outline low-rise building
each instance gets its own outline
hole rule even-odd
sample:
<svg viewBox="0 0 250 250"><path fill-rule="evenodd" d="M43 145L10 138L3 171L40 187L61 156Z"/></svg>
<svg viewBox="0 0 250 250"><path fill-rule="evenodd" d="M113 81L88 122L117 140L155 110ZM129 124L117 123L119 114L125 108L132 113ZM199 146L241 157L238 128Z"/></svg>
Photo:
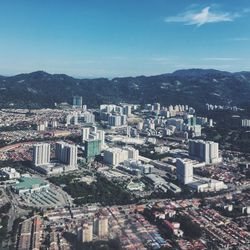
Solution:
<svg viewBox="0 0 250 250"><path fill-rule="evenodd" d="M19 179L20 177L20 173L18 172L13 168L9 167L5 167L5 168L0 169L0 176L1 176L9 180L15 179Z"/></svg>
<svg viewBox="0 0 250 250"><path fill-rule="evenodd" d="M220 181L212 179L204 178L202 178L198 180L190 183L187 185L192 189L193 189L198 192L216 192L225 189L227 189L227 185L225 185L223 181Z"/></svg>
<svg viewBox="0 0 250 250"><path fill-rule="evenodd" d="M21 177L18 183L13 185L12 186L13 191L20 195L23 194L36 192L45 191L50 188L50 184L42 180L37 178L25 177Z"/></svg>

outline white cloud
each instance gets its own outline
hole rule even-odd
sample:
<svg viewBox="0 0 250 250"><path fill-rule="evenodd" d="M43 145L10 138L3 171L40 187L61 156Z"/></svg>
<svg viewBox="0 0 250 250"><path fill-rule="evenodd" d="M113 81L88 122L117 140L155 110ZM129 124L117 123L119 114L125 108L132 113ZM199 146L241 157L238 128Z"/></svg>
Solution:
<svg viewBox="0 0 250 250"><path fill-rule="evenodd" d="M179 58L178 56L171 56L167 57L154 57L149 59L156 62L168 61L172 61L175 60Z"/></svg>
<svg viewBox="0 0 250 250"><path fill-rule="evenodd" d="M205 63L198 63L192 62L194 63L189 62L191 63L185 63L177 64L173 65L175 69L190 69L194 68L207 69L214 69L223 70L227 70L233 67L232 66L232 65L227 64L223 64Z"/></svg>
<svg viewBox="0 0 250 250"><path fill-rule="evenodd" d="M250 38L244 37L237 37L230 40L235 41L240 41L238 42L244 41L242 42L246 41L250 41Z"/></svg>
<svg viewBox="0 0 250 250"><path fill-rule="evenodd" d="M237 61L242 60L241 58L227 57L210 57L206 58L203 58L203 60L208 61Z"/></svg>
<svg viewBox="0 0 250 250"><path fill-rule="evenodd" d="M243 11L243 13L250 13L250 8L245 8Z"/></svg>
<svg viewBox="0 0 250 250"><path fill-rule="evenodd" d="M193 11L187 11L178 15L174 16L167 17L165 18L165 22L180 22L185 24L186 25L195 25L198 27L208 23L229 22L233 21L236 18L241 16L237 13L222 12L212 11L211 10L211 6L210 8L209 6L204 8L200 11L196 11L192 10Z"/></svg>

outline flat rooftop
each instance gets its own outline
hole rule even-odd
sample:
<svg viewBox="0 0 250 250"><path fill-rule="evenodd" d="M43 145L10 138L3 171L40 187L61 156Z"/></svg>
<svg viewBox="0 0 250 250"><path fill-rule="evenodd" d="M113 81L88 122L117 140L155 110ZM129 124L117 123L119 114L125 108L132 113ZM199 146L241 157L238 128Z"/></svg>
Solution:
<svg viewBox="0 0 250 250"><path fill-rule="evenodd" d="M26 177L22 177L19 179L19 183L15 184L14 187L19 190L26 189L31 189L35 186L42 186L48 184L42 180L36 178Z"/></svg>

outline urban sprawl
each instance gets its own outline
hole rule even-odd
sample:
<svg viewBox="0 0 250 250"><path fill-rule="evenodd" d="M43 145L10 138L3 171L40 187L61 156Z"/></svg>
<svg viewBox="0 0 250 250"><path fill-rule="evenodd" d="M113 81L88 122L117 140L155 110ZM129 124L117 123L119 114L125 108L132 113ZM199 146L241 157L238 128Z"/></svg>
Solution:
<svg viewBox="0 0 250 250"><path fill-rule="evenodd" d="M207 139L203 129L216 127L216 122L207 115L200 116L193 107L183 104L163 107L160 103L141 105L124 103L116 104L103 104L97 109L92 109L83 104L82 96L74 96L71 104L64 103L56 104L54 109L1 109L0 114L0 212L0 248L21 250L32 249L102 249L153 249L235 249L248 250L250 245L250 205L249 178L250 156L244 153L222 149L218 143ZM206 104L206 113L216 110L232 110L240 113L240 108ZM241 119L242 128L250 128L250 119Z"/></svg>

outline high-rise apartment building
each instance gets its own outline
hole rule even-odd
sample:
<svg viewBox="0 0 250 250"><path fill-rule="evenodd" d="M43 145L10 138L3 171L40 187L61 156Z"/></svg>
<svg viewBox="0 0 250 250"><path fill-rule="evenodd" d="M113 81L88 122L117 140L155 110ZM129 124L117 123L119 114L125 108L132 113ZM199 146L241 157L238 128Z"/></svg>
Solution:
<svg viewBox="0 0 250 250"><path fill-rule="evenodd" d="M108 125L113 127L126 125L127 123L127 115L120 115L114 114L116 115L109 115L108 118Z"/></svg>
<svg viewBox="0 0 250 250"><path fill-rule="evenodd" d="M72 167L76 167L77 165L77 146L73 145L63 142L57 142L56 144L55 155L56 159L62 163L68 165Z"/></svg>
<svg viewBox="0 0 250 250"><path fill-rule="evenodd" d="M101 140L97 139L98 140L86 140L84 146L85 144L85 154L84 154L87 159L88 160L95 157L95 156L100 155L101 151Z"/></svg>
<svg viewBox="0 0 250 250"><path fill-rule="evenodd" d="M99 216L94 218L93 226L93 230L94 234L100 237L104 237L108 236L109 227L108 224L108 217L100 215Z"/></svg>
<svg viewBox="0 0 250 250"><path fill-rule="evenodd" d="M176 172L178 181L179 181L183 184L187 184L193 182L193 166L192 162L188 160L178 159L177 158L176 165Z"/></svg>
<svg viewBox="0 0 250 250"><path fill-rule="evenodd" d="M127 124L127 115L121 115L121 124L122 126Z"/></svg>
<svg viewBox="0 0 250 250"><path fill-rule="evenodd" d="M109 164L115 166L119 165L119 163L121 163L128 159L128 151L124 150L120 148L110 148L104 151L104 161Z"/></svg>
<svg viewBox="0 0 250 250"><path fill-rule="evenodd" d="M119 165L119 164L124 162L124 161L129 159L138 160L139 155L139 151L131 147L126 147L122 148L110 148L105 150L104 153L104 161L109 164L115 166Z"/></svg>
<svg viewBox="0 0 250 250"><path fill-rule="evenodd" d="M70 166L75 167L77 166L77 146L73 145L67 145L65 148L66 160L66 164Z"/></svg>
<svg viewBox="0 0 250 250"><path fill-rule="evenodd" d="M250 127L250 119L242 119L241 122L242 127Z"/></svg>
<svg viewBox="0 0 250 250"><path fill-rule="evenodd" d="M93 224L91 223L87 223L89 224L84 224L81 231L82 237L81 237L82 239L83 244L85 242L89 242L93 241Z"/></svg>
<svg viewBox="0 0 250 250"><path fill-rule="evenodd" d="M84 122L87 123L91 123L91 124L95 123L95 115L90 112L85 112L84 115Z"/></svg>
<svg viewBox="0 0 250 250"><path fill-rule="evenodd" d="M123 107L123 114L127 116L130 116L131 114L131 109L132 109L131 105L127 105Z"/></svg>
<svg viewBox="0 0 250 250"><path fill-rule="evenodd" d="M82 128L82 140L83 142L89 139L90 132L90 128L89 127L86 127Z"/></svg>
<svg viewBox="0 0 250 250"><path fill-rule="evenodd" d="M33 147L33 163L35 166L39 166L48 164L50 161L50 144L46 143L38 143L40 144L35 144Z"/></svg>
<svg viewBox="0 0 250 250"><path fill-rule="evenodd" d="M108 218L104 216L100 216L99 220L98 231L98 236L101 237L106 237L108 234Z"/></svg>
<svg viewBox="0 0 250 250"><path fill-rule="evenodd" d="M220 162L221 158L219 158L219 144L212 141L194 140L190 140L189 143L189 156L197 158L202 161L203 161L207 164L211 164Z"/></svg>
<svg viewBox="0 0 250 250"><path fill-rule="evenodd" d="M125 147L122 149L128 152L128 159L132 159L137 161L139 156L139 151L136 149L132 147Z"/></svg>
<svg viewBox="0 0 250 250"><path fill-rule="evenodd" d="M97 130L98 139L101 141L101 145L102 147L105 143L105 131L101 130Z"/></svg>
<svg viewBox="0 0 250 250"><path fill-rule="evenodd" d="M74 96L73 99L73 107L76 108L82 108L82 97L80 96Z"/></svg>
<svg viewBox="0 0 250 250"><path fill-rule="evenodd" d="M108 124L113 127L116 126L121 126L121 116L119 115L110 115L108 118Z"/></svg>

